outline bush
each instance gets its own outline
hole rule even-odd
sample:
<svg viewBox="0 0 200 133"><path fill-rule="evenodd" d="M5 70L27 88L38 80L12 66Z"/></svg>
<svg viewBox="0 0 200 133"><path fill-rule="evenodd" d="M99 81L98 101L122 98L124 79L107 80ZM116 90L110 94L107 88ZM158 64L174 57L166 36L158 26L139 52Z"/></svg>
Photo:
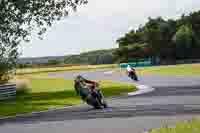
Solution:
<svg viewBox="0 0 200 133"><path fill-rule="evenodd" d="M30 90L30 81L25 79L19 79L21 80L17 79L15 82L16 84L17 94L21 94L28 93Z"/></svg>
<svg viewBox="0 0 200 133"><path fill-rule="evenodd" d="M48 65L57 65L61 63L61 61L57 60L49 60L48 63Z"/></svg>
<svg viewBox="0 0 200 133"><path fill-rule="evenodd" d="M3 84L7 82L10 78L11 73L10 68L8 64L2 61L0 61L0 84Z"/></svg>
<svg viewBox="0 0 200 133"><path fill-rule="evenodd" d="M0 82L3 83L7 82L11 77L14 72L15 72L16 60L18 56L17 48L10 46L1 46L2 44L1 45L1 41L0 39L0 58L1 56L0 61Z"/></svg>

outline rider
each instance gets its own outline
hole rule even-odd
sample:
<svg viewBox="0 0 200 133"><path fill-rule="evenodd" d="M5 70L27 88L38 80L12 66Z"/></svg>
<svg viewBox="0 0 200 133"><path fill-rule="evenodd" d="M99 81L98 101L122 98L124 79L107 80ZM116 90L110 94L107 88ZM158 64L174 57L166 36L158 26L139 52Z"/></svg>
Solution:
<svg viewBox="0 0 200 133"><path fill-rule="evenodd" d="M135 75L135 80L138 81L136 73L134 68L132 68L129 64L126 69L127 69L128 76L129 75Z"/></svg>
<svg viewBox="0 0 200 133"><path fill-rule="evenodd" d="M129 73L133 71L133 70L129 64L127 67L127 72Z"/></svg>
<svg viewBox="0 0 200 133"><path fill-rule="evenodd" d="M91 95L96 97L99 98L100 98L100 94L97 93L100 91L96 90L96 86L98 86L98 83L94 81L88 80L79 75L75 78L75 82L74 87L76 91L77 94L81 96L82 100L87 100L85 99L89 96L88 95L92 94Z"/></svg>
<svg viewBox="0 0 200 133"><path fill-rule="evenodd" d="M128 74L132 73L136 70L134 69L129 65L128 64L127 69Z"/></svg>

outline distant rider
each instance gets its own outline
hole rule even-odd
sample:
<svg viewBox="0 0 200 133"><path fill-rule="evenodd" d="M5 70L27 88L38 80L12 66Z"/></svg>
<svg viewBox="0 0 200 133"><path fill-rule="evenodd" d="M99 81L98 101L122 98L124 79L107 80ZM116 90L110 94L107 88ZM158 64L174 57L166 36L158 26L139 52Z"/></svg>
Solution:
<svg viewBox="0 0 200 133"><path fill-rule="evenodd" d="M133 75L134 76L134 80L137 81L138 81L138 80L135 69L133 68L129 65L128 65L126 69L127 69L128 76L131 77Z"/></svg>

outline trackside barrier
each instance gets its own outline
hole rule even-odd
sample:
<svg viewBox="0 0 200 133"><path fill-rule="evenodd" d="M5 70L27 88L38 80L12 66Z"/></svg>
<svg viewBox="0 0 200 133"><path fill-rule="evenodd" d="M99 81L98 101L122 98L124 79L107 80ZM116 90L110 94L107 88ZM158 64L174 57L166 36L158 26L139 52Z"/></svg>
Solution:
<svg viewBox="0 0 200 133"><path fill-rule="evenodd" d="M120 64L120 68L122 68L122 69L127 67L129 65L132 67L144 67L153 66L151 62L152 61L145 61L141 62L134 62L122 63Z"/></svg>
<svg viewBox="0 0 200 133"><path fill-rule="evenodd" d="M8 84L4 85L0 85L0 100L5 100L14 99L16 96L16 85L14 84Z"/></svg>

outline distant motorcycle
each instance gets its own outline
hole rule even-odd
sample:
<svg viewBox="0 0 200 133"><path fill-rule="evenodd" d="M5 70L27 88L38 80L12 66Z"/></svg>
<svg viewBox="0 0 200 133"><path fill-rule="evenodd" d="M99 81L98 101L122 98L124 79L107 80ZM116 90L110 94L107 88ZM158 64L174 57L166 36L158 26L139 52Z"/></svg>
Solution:
<svg viewBox="0 0 200 133"><path fill-rule="evenodd" d="M128 78L129 76L132 80L137 81L138 81L138 77L135 71L136 70L132 68L132 69L133 70L128 72Z"/></svg>

